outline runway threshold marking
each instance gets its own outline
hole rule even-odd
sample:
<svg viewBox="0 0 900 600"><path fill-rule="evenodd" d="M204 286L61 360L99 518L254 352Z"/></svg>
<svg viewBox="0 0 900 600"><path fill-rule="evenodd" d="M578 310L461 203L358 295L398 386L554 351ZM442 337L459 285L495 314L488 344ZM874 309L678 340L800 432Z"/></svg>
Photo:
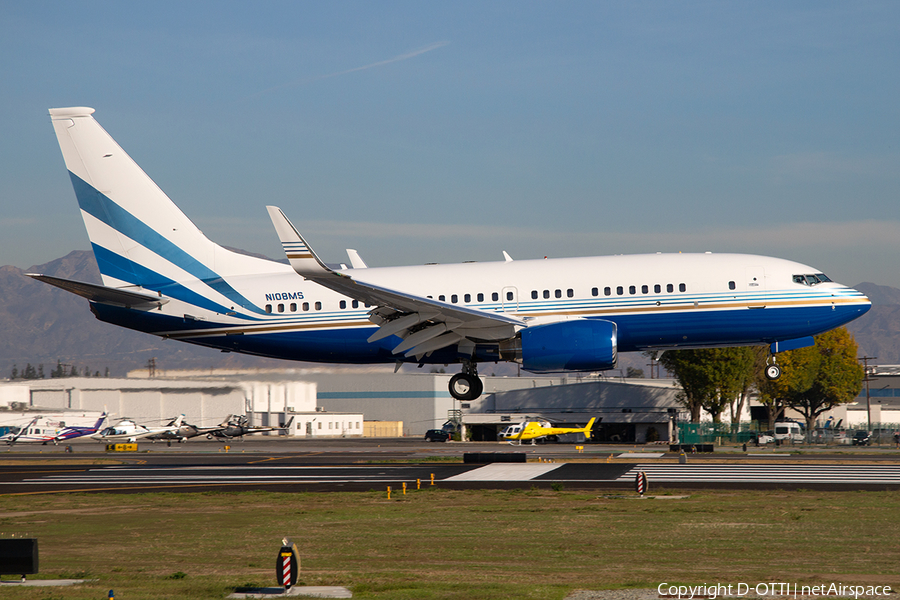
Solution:
<svg viewBox="0 0 900 600"><path fill-rule="evenodd" d="M900 485L900 467L893 465L788 465L774 464L738 465L673 465L641 464L634 467L619 477L618 482L632 480L638 471L644 471L649 479L666 482L786 483L816 483Z"/></svg>
<svg viewBox="0 0 900 600"><path fill-rule="evenodd" d="M535 464L525 463L493 463L444 479L444 481L525 481L533 479L561 467L565 463L539 463Z"/></svg>

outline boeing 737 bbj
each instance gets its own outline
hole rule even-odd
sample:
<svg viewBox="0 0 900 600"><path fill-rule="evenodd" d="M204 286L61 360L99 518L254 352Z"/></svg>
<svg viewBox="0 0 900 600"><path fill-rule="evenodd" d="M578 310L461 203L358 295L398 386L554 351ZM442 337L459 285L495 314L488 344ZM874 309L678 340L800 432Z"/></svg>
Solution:
<svg viewBox="0 0 900 600"><path fill-rule="evenodd" d="M155 335L220 349L284 359L339 363L375 363L462 364L461 372L450 379L450 394L461 400L478 398L484 387L476 372L478 362L514 361L530 372L601 371L615 367L618 352L769 344L774 353L813 344L813 336L854 320L871 307L864 294L834 282L813 267L776 258L733 254L657 254L530 260L506 260L500 262L369 268L350 250L351 267L325 265L278 207L267 208L291 266L232 252L210 241L92 118L93 108L51 108L50 114L103 280L103 286L35 274L30 276L85 297L97 319ZM766 374L778 376L774 359Z"/></svg>

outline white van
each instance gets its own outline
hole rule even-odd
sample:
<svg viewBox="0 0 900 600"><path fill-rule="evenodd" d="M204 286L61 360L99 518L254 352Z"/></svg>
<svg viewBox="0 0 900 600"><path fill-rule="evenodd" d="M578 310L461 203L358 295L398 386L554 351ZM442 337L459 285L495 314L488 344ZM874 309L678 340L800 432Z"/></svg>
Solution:
<svg viewBox="0 0 900 600"><path fill-rule="evenodd" d="M776 440L784 441L789 440L793 442L803 442L805 438L803 431L799 423L791 421L784 422L775 422L775 432L774 436Z"/></svg>

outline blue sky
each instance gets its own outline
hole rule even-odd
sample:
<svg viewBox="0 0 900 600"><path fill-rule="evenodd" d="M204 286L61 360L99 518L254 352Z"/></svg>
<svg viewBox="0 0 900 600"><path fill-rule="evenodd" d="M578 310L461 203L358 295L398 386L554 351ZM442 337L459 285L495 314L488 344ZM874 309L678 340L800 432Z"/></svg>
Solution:
<svg viewBox="0 0 900 600"><path fill-rule="evenodd" d="M346 261L345 248L356 248L372 266L501 259L503 249L516 258L668 251L749 252L805 261L847 285L867 281L900 287L900 2L152 2L0 2L0 104L3 114L0 141L0 263L28 267L89 246L46 110L51 107L92 106L100 123L208 236L220 243L278 257L282 254L264 206L279 205L327 262Z"/></svg>

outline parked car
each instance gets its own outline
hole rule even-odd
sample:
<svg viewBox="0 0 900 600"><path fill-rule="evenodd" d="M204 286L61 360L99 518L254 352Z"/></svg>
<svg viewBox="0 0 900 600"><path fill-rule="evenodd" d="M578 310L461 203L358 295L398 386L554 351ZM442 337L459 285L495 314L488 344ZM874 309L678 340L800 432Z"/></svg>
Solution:
<svg viewBox="0 0 900 600"><path fill-rule="evenodd" d="M774 432L772 431L765 431L767 432L762 432L758 434L757 439L757 445L763 445L771 443L775 441Z"/></svg>
<svg viewBox="0 0 900 600"><path fill-rule="evenodd" d="M451 434L449 432L439 429L432 429L427 431L424 438L426 442L447 442L450 438Z"/></svg>
<svg viewBox="0 0 900 600"><path fill-rule="evenodd" d="M774 436L776 440L782 441L801 442L806 441L800 424L792 421L775 422L775 432Z"/></svg>
<svg viewBox="0 0 900 600"><path fill-rule="evenodd" d="M871 433L867 431L860 430L855 432L852 439L852 446L866 446L870 445L871 441Z"/></svg>

